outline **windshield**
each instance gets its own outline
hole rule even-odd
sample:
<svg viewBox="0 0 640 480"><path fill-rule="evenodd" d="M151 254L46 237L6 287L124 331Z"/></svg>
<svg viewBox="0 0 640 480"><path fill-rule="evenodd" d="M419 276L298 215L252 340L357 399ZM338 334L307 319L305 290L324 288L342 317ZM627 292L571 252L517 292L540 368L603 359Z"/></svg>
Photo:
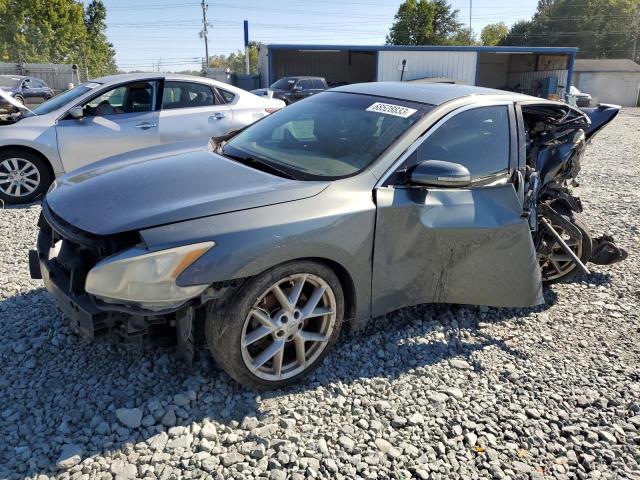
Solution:
<svg viewBox="0 0 640 480"><path fill-rule="evenodd" d="M18 85L21 80L22 79L10 76L0 76L0 88L7 89L12 89Z"/></svg>
<svg viewBox="0 0 640 480"><path fill-rule="evenodd" d="M91 82L79 85L72 89L62 93L41 104L32 110L35 114L40 115L47 114L82 96L82 95L100 85L99 83Z"/></svg>
<svg viewBox="0 0 640 480"><path fill-rule="evenodd" d="M334 179L353 175L369 166L405 131L433 107L428 105L393 99L337 92L326 92L294 104L267 117L231 139L222 150L223 155L238 159L255 159L276 169L284 171L297 179Z"/></svg>
<svg viewBox="0 0 640 480"><path fill-rule="evenodd" d="M270 88L284 90L291 90L293 87L296 81L296 79L292 78L281 78L272 84Z"/></svg>

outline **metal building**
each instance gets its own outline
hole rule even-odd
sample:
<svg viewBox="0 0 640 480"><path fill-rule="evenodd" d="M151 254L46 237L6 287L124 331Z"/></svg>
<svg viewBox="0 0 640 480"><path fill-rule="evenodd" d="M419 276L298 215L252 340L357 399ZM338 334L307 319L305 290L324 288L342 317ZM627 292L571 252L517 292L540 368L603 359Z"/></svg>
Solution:
<svg viewBox="0 0 640 480"><path fill-rule="evenodd" d="M636 106L640 101L640 65L629 59L580 59L575 61L575 67L573 75L573 84L582 91L592 95L592 103L611 103L626 106Z"/></svg>
<svg viewBox="0 0 640 480"><path fill-rule="evenodd" d="M563 98L570 85L577 48L541 47L432 46L367 46L333 45L292 45L272 44L261 45L259 59L262 85L266 87L282 76L308 75L325 77L332 84L378 81L417 81L435 79L517 91L539 96Z"/></svg>

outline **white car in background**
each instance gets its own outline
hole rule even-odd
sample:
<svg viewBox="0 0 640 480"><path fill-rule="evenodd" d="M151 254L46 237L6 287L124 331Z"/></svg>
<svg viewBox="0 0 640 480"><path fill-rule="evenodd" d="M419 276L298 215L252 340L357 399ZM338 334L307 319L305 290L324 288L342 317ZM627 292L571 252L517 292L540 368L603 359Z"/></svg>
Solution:
<svg viewBox="0 0 640 480"><path fill-rule="evenodd" d="M206 78L173 74L125 74L101 78L82 84L55 97L30 111L24 110L0 127L0 199L8 203L27 203L44 194L55 177L101 159L144 148L170 144L205 146L211 137L219 137L244 127L285 106L282 100L259 97L239 88Z"/></svg>

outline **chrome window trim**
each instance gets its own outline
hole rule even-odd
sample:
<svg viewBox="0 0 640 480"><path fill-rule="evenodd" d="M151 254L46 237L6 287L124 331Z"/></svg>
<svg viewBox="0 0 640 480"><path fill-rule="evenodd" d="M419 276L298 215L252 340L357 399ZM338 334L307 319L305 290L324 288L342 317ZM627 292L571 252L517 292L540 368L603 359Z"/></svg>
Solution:
<svg viewBox="0 0 640 480"><path fill-rule="evenodd" d="M403 163L443 124L450 119L461 113L472 109L493 106L503 106L512 107L509 109L510 129L509 134L511 143L512 139L512 133L515 126L511 124L511 110L514 104L513 100L490 100L461 106L446 114L435 123L431 125L425 133L416 139L412 145L405 151L379 179L374 188L378 188L386 186L386 182L390 176L394 174ZM511 165L512 148L510 146L510 156L508 169ZM495 172L497 174L502 172Z"/></svg>

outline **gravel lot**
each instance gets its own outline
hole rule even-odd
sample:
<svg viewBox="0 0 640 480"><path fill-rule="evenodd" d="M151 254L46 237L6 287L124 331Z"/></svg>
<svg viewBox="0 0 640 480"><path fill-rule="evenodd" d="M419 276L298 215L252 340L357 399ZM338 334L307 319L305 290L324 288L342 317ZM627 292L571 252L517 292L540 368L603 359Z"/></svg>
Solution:
<svg viewBox="0 0 640 480"><path fill-rule="evenodd" d="M0 210L0 478L248 478L295 479L312 477L339 478L640 478L640 265L637 248L640 243L640 109L626 109L594 142L584 163L579 191L594 232L611 232L631 254L626 262L609 267L594 266L592 275L545 290L546 305L535 309L515 310L451 306L427 306L405 309L375 320L364 332L345 334L323 366L303 385L261 395L235 385L202 351L192 369L179 362L172 349L84 343L72 333L40 282L28 279L27 250L34 247L39 206Z"/></svg>

